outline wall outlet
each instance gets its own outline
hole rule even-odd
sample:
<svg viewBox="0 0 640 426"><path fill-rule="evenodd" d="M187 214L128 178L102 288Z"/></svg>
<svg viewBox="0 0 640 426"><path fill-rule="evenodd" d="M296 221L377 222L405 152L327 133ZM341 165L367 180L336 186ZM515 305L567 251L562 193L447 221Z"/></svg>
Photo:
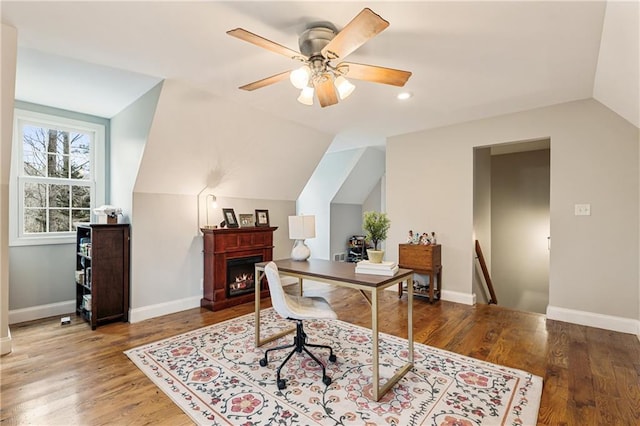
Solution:
<svg viewBox="0 0 640 426"><path fill-rule="evenodd" d="M590 204L575 204L575 210L574 212L575 216L590 216L590 208L591 208Z"/></svg>

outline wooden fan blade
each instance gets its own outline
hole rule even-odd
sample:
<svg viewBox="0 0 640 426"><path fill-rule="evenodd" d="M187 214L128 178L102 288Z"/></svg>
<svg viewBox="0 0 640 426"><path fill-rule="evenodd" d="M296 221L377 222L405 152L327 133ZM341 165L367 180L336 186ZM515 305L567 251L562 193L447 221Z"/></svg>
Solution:
<svg viewBox="0 0 640 426"><path fill-rule="evenodd" d="M239 89L251 91L273 84L288 78L290 71L286 71L257 81L239 87Z"/></svg>
<svg viewBox="0 0 640 426"><path fill-rule="evenodd" d="M322 81L318 82L314 82L315 91L321 106L322 107L330 106L338 103L338 97L332 79L327 78Z"/></svg>
<svg viewBox="0 0 640 426"><path fill-rule="evenodd" d="M338 58L343 58L354 51L366 42L388 27L389 23L378 15L368 8L365 8L350 22L323 48L321 52L325 58L334 56Z"/></svg>
<svg viewBox="0 0 640 426"><path fill-rule="evenodd" d="M276 53L283 55L289 58L301 57L306 59L306 57L300 53L248 31L241 28L237 28L232 30L226 31L228 35L235 37Z"/></svg>
<svg viewBox="0 0 640 426"><path fill-rule="evenodd" d="M337 67L341 67L345 65L349 67L345 77L361 80L369 81L377 83L387 84L401 87L405 85L412 73L408 71L394 69L364 64L350 63L342 62Z"/></svg>

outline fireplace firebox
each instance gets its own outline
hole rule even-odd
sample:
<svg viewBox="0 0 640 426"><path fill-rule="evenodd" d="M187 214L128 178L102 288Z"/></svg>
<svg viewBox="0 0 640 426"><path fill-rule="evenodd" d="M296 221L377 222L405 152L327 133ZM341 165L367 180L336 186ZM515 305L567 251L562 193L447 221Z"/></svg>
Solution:
<svg viewBox="0 0 640 426"><path fill-rule="evenodd" d="M272 260L273 252L273 233L278 227L245 227L243 228L200 229L203 233L204 274L203 281L203 296L201 300L201 306L214 311L249 302L254 301L255 286L259 284L261 298L269 297L268 284L264 277L259 283L255 283L255 275L254 263Z"/></svg>
<svg viewBox="0 0 640 426"><path fill-rule="evenodd" d="M226 293L227 297L234 297L249 293L253 293L255 288L255 281L254 277L255 271L254 267L255 263L262 262L262 256L253 256L236 259L227 259L227 282Z"/></svg>

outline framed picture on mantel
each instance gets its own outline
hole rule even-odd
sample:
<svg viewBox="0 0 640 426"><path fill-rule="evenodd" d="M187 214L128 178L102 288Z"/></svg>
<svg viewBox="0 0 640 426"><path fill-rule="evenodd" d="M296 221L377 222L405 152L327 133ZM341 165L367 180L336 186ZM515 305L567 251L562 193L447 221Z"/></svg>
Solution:
<svg viewBox="0 0 640 426"><path fill-rule="evenodd" d="M268 227L270 226L269 221L269 217L268 210L262 210L256 209L255 212L256 221L255 225L258 227Z"/></svg>
<svg viewBox="0 0 640 426"><path fill-rule="evenodd" d="M241 214L239 215L240 227L251 227L255 226L254 223L254 215L252 214Z"/></svg>
<svg viewBox="0 0 640 426"><path fill-rule="evenodd" d="M226 224L227 228L237 228L239 227L234 210L231 208L223 208L223 214Z"/></svg>

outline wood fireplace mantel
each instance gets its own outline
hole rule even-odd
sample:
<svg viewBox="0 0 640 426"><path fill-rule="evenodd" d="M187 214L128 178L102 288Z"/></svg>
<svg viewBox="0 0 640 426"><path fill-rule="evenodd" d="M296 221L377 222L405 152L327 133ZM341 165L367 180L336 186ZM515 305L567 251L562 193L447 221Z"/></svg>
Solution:
<svg viewBox="0 0 640 426"><path fill-rule="evenodd" d="M271 261L273 254L273 233L278 227L246 227L240 228L200 229L203 233L204 275L203 280L203 297L201 301L201 307L216 311L232 306L253 301L255 296L253 292L246 294L232 297L228 297L227 286L227 260L256 256L261 256L263 261ZM268 286L266 282L256 283L256 285L261 285L261 298L269 296Z"/></svg>

